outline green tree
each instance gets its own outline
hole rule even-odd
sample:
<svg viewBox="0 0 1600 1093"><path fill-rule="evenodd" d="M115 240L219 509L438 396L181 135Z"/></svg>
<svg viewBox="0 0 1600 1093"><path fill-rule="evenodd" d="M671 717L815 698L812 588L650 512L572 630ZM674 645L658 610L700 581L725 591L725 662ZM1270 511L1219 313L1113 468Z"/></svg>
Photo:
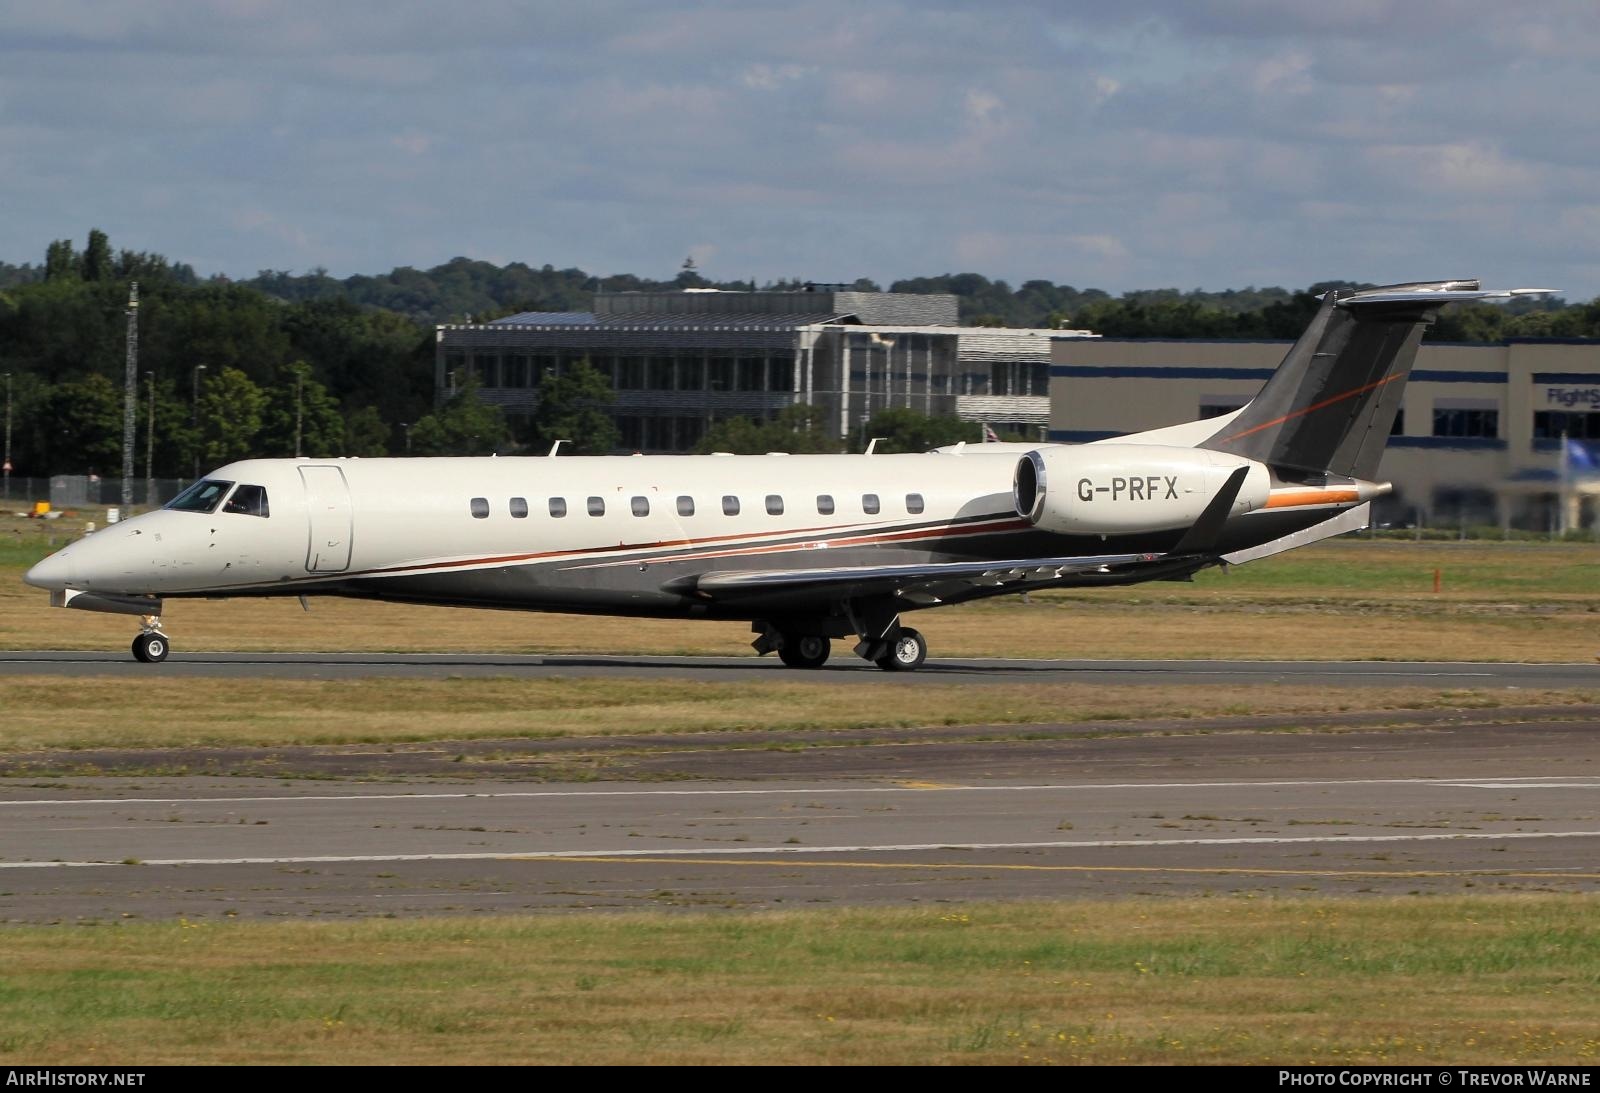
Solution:
<svg viewBox="0 0 1600 1093"><path fill-rule="evenodd" d="M82 258L82 277L84 281L95 282L105 280L113 275L112 257L107 234L98 229L92 229L89 234L87 246Z"/></svg>
<svg viewBox="0 0 1600 1093"><path fill-rule="evenodd" d="M187 392L180 393L174 380L158 379L155 386L155 410L154 477L171 478L186 478L191 474L197 434L192 425L193 406ZM137 430L135 460L141 476L145 473L151 394L148 379L142 377L136 419Z"/></svg>
<svg viewBox="0 0 1600 1093"><path fill-rule="evenodd" d="M45 394L36 419L43 465L55 472L76 473L119 473L122 450L123 394L104 376L89 375L80 381L57 384Z"/></svg>
<svg viewBox="0 0 1600 1093"><path fill-rule="evenodd" d="M965 422L953 416L928 416L906 408L894 408L879 411L867 422L865 439L880 438L874 451L886 453L923 452L935 447L966 441L970 443L980 442L982 438L981 426L977 423Z"/></svg>
<svg viewBox="0 0 1600 1093"><path fill-rule="evenodd" d="M202 470L258 454L256 448L268 399L267 394L241 370L225 366L205 382L199 400L199 425Z"/></svg>
<svg viewBox="0 0 1600 1093"><path fill-rule="evenodd" d="M433 406L434 334L402 315L374 308L363 308L345 298L307 300L282 309L281 320L292 354L313 364L319 377L343 406L376 406L386 421L415 421Z"/></svg>
<svg viewBox="0 0 1600 1093"><path fill-rule="evenodd" d="M493 453L509 444L510 432L500 407L482 403L477 396L477 381L469 377L467 383L459 388L455 397L434 412L421 418L412 428L412 448L415 455L481 455Z"/></svg>
<svg viewBox="0 0 1600 1093"><path fill-rule="evenodd" d="M562 450L574 454L601 454L614 450L620 444L620 432L606 408L614 402L614 393L608 380L584 358L559 376L547 374L541 383L539 404L533 416L531 442L536 449L546 450L558 440L568 441Z"/></svg>
<svg viewBox="0 0 1600 1093"><path fill-rule="evenodd" d="M392 431L376 407L370 405L361 407L347 414L345 420L345 454L360 457L381 457L389 454Z"/></svg>
<svg viewBox="0 0 1600 1093"><path fill-rule="evenodd" d="M45 269L46 280L78 280L81 273L72 242L68 240L55 240L48 244Z"/></svg>
<svg viewBox="0 0 1600 1093"><path fill-rule="evenodd" d="M272 384L279 366L293 359L289 338L283 328L283 308L260 293L239 285L206 284L174 296L161 307L159 319L150 333L151 348L172 358L177 369L179 360L204 361L213 369L237 368L258 385Z"/></svg>
<svg viewBox="0 0 1600 1093"><path fill-rule="evenodd" d="M761 423L741 416L717 423L709 430L696 449L700 453L727 452L738 454L759 454L767 452L812 453L829 453L842 451L843 444L832 432L821 409L807 404L796 404L783 408L775 418Z"/></svg>
<svg viewBox="0 0 1600 1093"><path fill-rule="evenodd" d="M325 458L345 453L345 421L336 401L330 396L325 386L313 379L311 367L305 361L296 361L279 369L277 381L265 392L267 397L257 454L268 456L290 456L298 454L318 458Z"/></svg>

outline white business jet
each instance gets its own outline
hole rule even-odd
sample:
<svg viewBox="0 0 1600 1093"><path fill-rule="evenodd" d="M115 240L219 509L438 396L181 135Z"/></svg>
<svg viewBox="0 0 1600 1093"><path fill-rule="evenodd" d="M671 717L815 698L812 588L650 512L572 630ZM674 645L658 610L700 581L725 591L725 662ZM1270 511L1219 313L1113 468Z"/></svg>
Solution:
<svg viewBox="0 0 1600 1093"><path fill-rule="evenodd" d="M1328 294L1311 324L1252 403L1228 415L1084 445L960 445L922 454L246 460L221 467L165 506L76 541L32 567L25 581L49 590L52 605L143 616L132 653L143 662L163 661L171 645L159 619L165 599L329 595L451 606L747 621L758 636L753 646L795 668L822 667L836 638L855 638L854 653L888 670L913 671L927 658L927 642L901 618L913 610L1022 591L1181 579L1207 567L1251 560L1367 525L1368 503L1391 488L1373 480L1424 328L1447 303L1540 290L1480 291L1477 281L1443 281Z"/></svg>

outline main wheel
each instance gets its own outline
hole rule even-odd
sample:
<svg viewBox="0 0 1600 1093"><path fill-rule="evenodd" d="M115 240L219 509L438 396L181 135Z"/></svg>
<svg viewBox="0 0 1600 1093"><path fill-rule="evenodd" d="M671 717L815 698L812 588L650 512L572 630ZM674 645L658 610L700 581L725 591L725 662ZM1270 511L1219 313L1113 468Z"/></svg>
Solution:
<svg viewBox="0 0 1600 1093"><path fill-rule="evenodd" d="M792 668L813 669L819 668L828 660L831 650L831 641L826 637L807 635L803 636L785 635L782 645L778 651L780 658L785 665Z"/></svg>
<svg viewBox="0 0 1600 1093"><path fill-rule="evenodd" d="M891 671L914 671L922 666L927 656L927 644L925 638L917 630L903 627L892 643L888 653L874 662L881 668Z"/></svg>
<svg viewBox="0 0 1600 1093"><path fill-rule="evenodd" d="M166 659L170 649L167 637L158 633L142 633L133 640L132 651L137 660L148 663L158 663Z"/></svg>

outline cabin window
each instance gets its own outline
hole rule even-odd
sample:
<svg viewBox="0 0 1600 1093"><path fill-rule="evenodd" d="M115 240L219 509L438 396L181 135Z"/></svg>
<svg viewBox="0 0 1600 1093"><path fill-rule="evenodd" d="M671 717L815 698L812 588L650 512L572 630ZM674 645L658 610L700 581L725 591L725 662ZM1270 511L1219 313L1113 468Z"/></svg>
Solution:
<svg viewBox="0 0 1600 1093"><path fill-rule="evenodd" d="M832 515L835 510L835 504L831 495L818 495L816 500L817 510L820 515Z"/></svg>
<svg viewBox="0 0 1600 1093"><path fill-rule="evenodd" d="M924 500L921 494L915 493L906 495L906 508L908 513L913 514L920 514L924 512L925 507Z"/></svg>
<svg viewBox="0 0 1600 1093"><path fill-rule="evenodd" d="M775 516L784 514L784 503L781 495L767 495L765 499L765 505L767 513Z"/></svg>
<svg viewBox="0 0 1600 1093"><path fill-rule="evenodd" d="M649 515L650 510L650 506L648 498L643 496L635 496L631 498L631 510L633 515L637 517L644 517Z"/></svg>
<svg viewBox="0 0 1600 1093"><path fill-rule="evenodd" d="M603 497L597 496L592 496L587 499L587 511L590 516L597 517L605 515L605 501Z"/></svg>
<svg viewBox="0 0 1600 1093"><path fill-rule="evenodd" d="M490 513L490 505L486 498L478 497L470 499L470 512L473 517L479 519L486 519Z"/></svg>
<svg viewBox="0 0 1600 1093"><path fill-rule="evenodd" d="M521 497L514 497L510 499L509 505L510 515L514 518L521 519L526 518L529 514L529 506L527 500Z"/></svg>
<svg viewBox="0 0 1600 1093"><path fill-rule="evenodd" d="M553 518L564 518L567 514L567 504L565 498L559 497L551 497L548 501L548 507L549 515Z"/></svg>
<svg viewBox="0 0 1600 1093"><path fill-rule="evenodd" d="M880 503L878 495L874 494L865 494L862 498L862 505L864 513L874 515L880 512Z"/></svg>
<svg viewBox="0 0 1600 1093"><path fill-rule="evenodd" d="M677 512L680 517L692 517L695 512L695 504L693 498L688 496L679 496L676 501L676 506Z"/></svg>
<svg viewBox="0 0 1600 1093"><path fill-rule="evenodd" d="M181 511L208 513L213 512L222 498L233 484L232 482L211 480L203 480L193 484L168 503L166 508Z"/></svg>
<svg viewBox="0 0 1600 1093"><path fill-rule="evenodd" d="M722 508L725 515L730 516L737 516L740 512L740 504L738 496L726 495L722 498Z"/></svg>
<svg viewBox="0 0 1600 1093"><path fill-rule="evenodd" d="M270 515L266 489L260 485L241 484L236 488L223 507L224 512L243 514L264 518Z"/></svg>

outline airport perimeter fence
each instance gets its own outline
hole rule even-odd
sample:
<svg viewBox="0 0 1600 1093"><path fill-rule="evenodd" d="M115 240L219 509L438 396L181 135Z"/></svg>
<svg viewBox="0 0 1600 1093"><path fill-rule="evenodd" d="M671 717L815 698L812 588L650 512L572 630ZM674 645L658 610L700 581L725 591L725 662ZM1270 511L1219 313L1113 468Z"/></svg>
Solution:
<svg viewBox="0 0 1600 1093"><path fill-rule="evenodd" d="M122 501L122 479L77 475L59 475L48 477L11 477L6 481L0 501L4 512L31 513L38 502L47 502L52 511L67 511L79 508L121 507ZM178 478L137 479L132 480L132 507L139 511L160 506L171 500L189 484L190 480Z"/></svg>

